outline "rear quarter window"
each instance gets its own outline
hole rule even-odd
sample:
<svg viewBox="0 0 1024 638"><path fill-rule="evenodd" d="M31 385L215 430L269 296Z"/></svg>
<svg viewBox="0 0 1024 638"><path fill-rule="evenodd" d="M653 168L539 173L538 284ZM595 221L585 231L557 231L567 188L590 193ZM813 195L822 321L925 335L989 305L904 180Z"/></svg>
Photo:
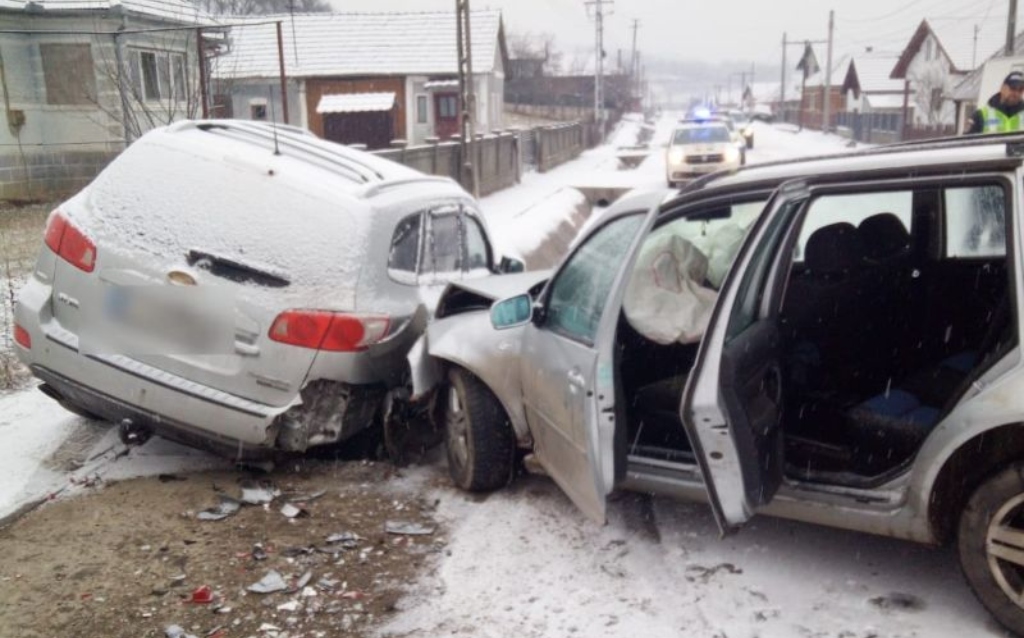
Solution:
<svg viewBox="0 0 1024 638"><path fill-rule="evenodd" d="M944 218L946 231L945 254L947 258L988 258L1006 256L1006 228L1005 211L1006 203L1004 190L1000 186L986 185L945 189L944 194Z"/></svg>

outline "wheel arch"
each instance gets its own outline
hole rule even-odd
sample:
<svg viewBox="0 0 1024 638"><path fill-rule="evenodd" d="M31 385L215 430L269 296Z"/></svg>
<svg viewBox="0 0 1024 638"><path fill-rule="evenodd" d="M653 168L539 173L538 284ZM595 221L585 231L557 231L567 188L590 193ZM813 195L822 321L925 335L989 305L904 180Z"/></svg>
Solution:
<svg viewBox="0 0 1024 638"><path fill-rule="evenodd" d="M1012 462L1024 460L1024 423L1017 422L994 427L978 434L958 446L946 459L931 486L928 499L928 521L935 539L942 544L954 539L958 520L958 514L977 487Z"/></svg>
<svg viewBox="0 0 1024 638"><path fill-rule="evenodd" d="M438 363L441 378L446 380L450 371L454 368L460 368L473 375L485 385L498 400L513 429L518 447L527 448L532 446L532 437L527 426L521 401L512 402L506 392L502 392L497 388L487 373L479 366L475 366L467 360L451 354L433 355ZM516 389L520 388L517 382Z"/></svg>

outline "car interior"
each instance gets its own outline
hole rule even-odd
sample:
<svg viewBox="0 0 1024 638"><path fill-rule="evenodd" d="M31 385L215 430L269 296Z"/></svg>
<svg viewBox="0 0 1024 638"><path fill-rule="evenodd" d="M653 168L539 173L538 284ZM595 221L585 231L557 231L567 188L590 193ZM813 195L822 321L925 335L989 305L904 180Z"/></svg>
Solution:
<svg viewBox="0 0 1024 638"><path fill-rule="evenodd" d="M781 258L781 291L777 317L782 340L782 422L787 476L792 479L868 488L888 480L906 468L936 424L950 412L979 376L1018 344L1006 238L1010 236L1003 186L991 183L896 190L826 194L810 200ZM700 337L668 343L653 341L649 328L634 321L624 307L617 336L620 376L626 406L627 454L673 462L693 462L693 456L679 416L682 391L697 354ZM654 231L645 242L654 242L658 233L676 233L699 249L715 253L714 231L728 227L729 219L691 219L671 221ZM705 278L700 287L714 291L722 283Z"/></svg>

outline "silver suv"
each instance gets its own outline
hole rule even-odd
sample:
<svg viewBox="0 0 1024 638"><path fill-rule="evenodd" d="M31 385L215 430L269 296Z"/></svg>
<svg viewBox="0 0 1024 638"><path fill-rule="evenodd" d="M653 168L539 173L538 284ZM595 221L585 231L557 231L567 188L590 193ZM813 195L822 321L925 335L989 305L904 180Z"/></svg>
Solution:
<svg viewBox="0 0 1024 638"><path fill-rule="evenodd" d="M406 354L426 326L445 283L493 274L498 264L477 203L450 179L433 177L287 127L221 120L181 122L149 133L130 146L87 187L51 213L33 275L18 297L15 332L18 355L43 382L41 389L73 411L120 423L125 440L139 440L152 432L239 458L263 457L277 450L296 451L342 441L395 415L410 414Z"/></svg>
<svg viewBox="0 0 1024 638"><path fill-rule="evenodd" d="M520 295L493 278L452 287L424 338L437 371L420 379L422 393L434 382L445 421L450 472L455 483L468 490L498 489L514 475L518 453L529 454L527 467L541 466L588 516L603 522L607 494L621 488L707 500L725 532L761 513L928 543L955 542L967 581L996 619L1024 636L1024 371L1020 343L1024 273L1020 202L1024 200L1024 134L947 140L747 168L698 180L670 199L663 193L632 196L608 210L549 277L521 278Z"/></svg>

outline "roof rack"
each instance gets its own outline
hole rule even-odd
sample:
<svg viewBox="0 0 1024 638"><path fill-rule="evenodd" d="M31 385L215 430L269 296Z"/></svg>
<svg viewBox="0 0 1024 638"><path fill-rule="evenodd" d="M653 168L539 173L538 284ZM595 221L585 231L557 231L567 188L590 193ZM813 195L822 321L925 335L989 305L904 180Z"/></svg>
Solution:
<svg viewBox="0 0 1024 638"><path fill-rule="evenodd" d="M267 145L268 150L273 150L275 141L277 145L303 154L309 159L323 163L342 170L358 185L386 179L384 175L367 163L357 158L342 145L329 149L324 147L325 142L314 136L296 132L293 127L280 126L275 131L274 126L247 122L238 120L199 120L186 123L184 122L172 126L172 130L181 130L187 128L193 128L206 132L215 132L257 139Z"/></svg>
<svg viewBox="0 0 1024 638"><path fill-rule="evenodd" d="M379 194L385 190L395 187L411 184L420 183L437 183L458 184L454 180L448 177L431 175L416 176L394 179L367 185L361 194L365 197L372 197Z"/></svg>
<svg viewBox="0 0 1024 638"><path fill-rule="evenodd" d="M839 153L783 159L741 167L736 171L751 171L766 167L775 167L812 161L902 153L906 153L932 149L944 150L1014 143L1024 143L1024 132L1013 132L1009 133L985 134L937 138L926 140L902 142Z"/></svg>

